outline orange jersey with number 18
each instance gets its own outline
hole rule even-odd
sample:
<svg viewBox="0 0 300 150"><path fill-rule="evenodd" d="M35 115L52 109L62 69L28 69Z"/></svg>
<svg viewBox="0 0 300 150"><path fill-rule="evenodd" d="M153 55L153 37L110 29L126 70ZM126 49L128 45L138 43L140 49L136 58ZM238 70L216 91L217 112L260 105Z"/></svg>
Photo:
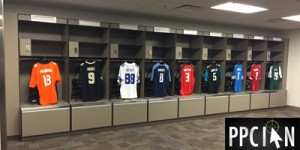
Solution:
<svg viewBox="0 0 300 150"><path fill-rule="evenodd" d="M31 88L33 88L37 86L38 88L40 100L40 105L56 104L57 102L57 96L56 87L56 83L60 83L60 74L58 65L54 62L52 61L46 64L39 63L35 63L32 69L29 86Z"/></svg>

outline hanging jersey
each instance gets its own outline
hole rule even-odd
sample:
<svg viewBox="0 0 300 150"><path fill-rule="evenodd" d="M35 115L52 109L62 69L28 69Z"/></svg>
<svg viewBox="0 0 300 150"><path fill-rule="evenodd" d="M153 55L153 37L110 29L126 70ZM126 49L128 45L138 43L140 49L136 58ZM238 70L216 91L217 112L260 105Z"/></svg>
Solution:
<svg viewBox="0 0 300 150"><path fill-rule="evenodd" d="M253 64L251 67L249 77L250 80L252 80L252 84L251 87L252 91L258 91L259 89L259 81L261 78L261 66L258 64Z"/></svg>
<svg viewBox="0 0 300 150"><path fill-rule="evenodd" d="M180 76L180 95L183 96L187 96L192 95L194 87L195 78L194 77L194 68L193 66L189 64L185 64L185 65L181 67Z"/></svg>
<svg viewBox="0 0 300 150"><path fill-rule="evenodd" d="M275 90L279 89L279 81L282 77L281 67L278 65L277 64L273 64L270 68L268 76L270 79L270 83L269 85L271 90Z"/></svg>
<svg viewBox="0 0 300 150"><path fill-rule="evenodd" d="M121 83L120 92L121 98L137 98L137 83L140 83L139 66L135 64L137 63L128 63L126 62L122 64L119 69L118 79L117 80L120 85Z"/></svg>
<svg viewBox="0 0 300 150"><path fill-rule="evenodd" d="M204 81L208 82L208 84L207 89L208 93L218 93L219 87L219 83L222 78L222 74L221 67L219 64L214 63L211 65L207 66L204 76Z"/></svg>
<svg viewBox="0 0 300 150"><path fill-rule="evenodd" d="M39 100L40 105L44 105L55 104L57 103L57 98L56 83L60 83L60 74L58 65L54 62L52 61L46 64L37 63L33 66L31 75L30 80L29 87L31 88L38 87L39 97L40 95L40 102Z"/></svg>
<svg viewBox="0 0 300 150"><path fill-rule="evenodd" d="M79 79L82 85L81 90L81 97L83 101L93 101L101 99L104 89L101 88L103 79L101 73L101 69L99 65L99 64L94 61L90 62L89 61L85 61L85 62L81 64L79 74Z"/></svg>
<svg viewBox="0 0 300 150"><path fill-rule="evenodd" d="M167 89L171 80L170 70L169 66L165 63L164 64L156 63L152 68L151 81L154 81L153 88L153 95L156 97L162 97L167 95Z"/></svg>
<svg viewBox="0 0 300 150"><path fill-rule="evenodd" d="M242 91L243 74L243 69L241 64L236 64L233 71L232 78L234 81L234 90L235 92L239 92Z"/></svg>

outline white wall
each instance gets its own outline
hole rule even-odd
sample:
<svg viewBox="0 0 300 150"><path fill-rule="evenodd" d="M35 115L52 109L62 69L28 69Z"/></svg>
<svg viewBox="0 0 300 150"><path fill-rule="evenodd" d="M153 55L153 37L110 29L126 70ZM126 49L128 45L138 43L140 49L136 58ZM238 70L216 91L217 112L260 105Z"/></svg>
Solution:
<svg viewBox="0 0 300 150"><path fill-rule="evenodd" d="M288 59L287 78L287 87L288 93L287 98L288 96L287 105L293 106L300 107L300 30L293 30L289 31L280 32L278 35L279 36L289 38L289 48Z"/></svg>

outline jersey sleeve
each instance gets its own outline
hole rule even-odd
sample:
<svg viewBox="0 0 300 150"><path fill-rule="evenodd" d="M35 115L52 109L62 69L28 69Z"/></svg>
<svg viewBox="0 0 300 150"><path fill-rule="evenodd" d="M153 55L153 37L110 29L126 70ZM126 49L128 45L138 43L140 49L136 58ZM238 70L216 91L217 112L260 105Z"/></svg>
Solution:
<svg viewBox="0 0 300 150"><path fill-rule="evenodd" d="M170 67L167 65L165 65L167 69L168 77L170 83L171 81L171 72L170 74L171 70L170 72Z"/></svg>
<svg viewBox="0 0 300 150"><path fill-rule="evenodd" d="M37 79L36 72L37 64L35 64L32 68L32 70L30 78L29 87L32 88L36 87L37 85Z"/></svg>
<svg viewBox="0 0 300 150"><path fill-rule="evenodd" d="M222 73L221 66L219 64L218 70L219 78L222 79Z"/></svg>
<svg viewBox="0 0 300 150"><path fill-rule="evenodd" d="M249 79L252 80L253 80L253 64L250 69Z"/></svg>
<svg viewBox="0 0 300 150"><path fill-rule="evenodd" d="M154 79L154 74L156 67L157 69L158 64L159 63L156 64L152 67L151 76L150 80L153 81Z"/></svg>
<svg viewBox="0 0 300 150"><path fill-rule="evenodd" d="M60 77L60 73L58 65L55 63L55 82L58 84L60 84L60 80L61 82Z"/></svg>
<svg viewBox="0 0 300 150"><path fill-rule="evenodd" d="M208 75L209 77L208 72L208 68L206 68L204 75L204 81L206 81L207 83L208 79Z"/></svg>
<svg viewBox="0 0 300 150"><path fill-rule="evenodd" d="M280 65L279 68L279 77L282 78L282 73Z"/></svg>
<svg viewBox="0 0 300 150"><path fill-rule="evenodd" d="M139 71L139 67L138 65L136 69L137 73L136 71L137 79L136 77L137 83L140 83L140 76Z"/></svg>
<svg viewBox="0 0 300 150"><path fill-rule="evenodd" d="M119 84L123 81L122 76L123 74L122 69L123 71L122 66L120 66L119 69L118 78L117 76L117 81Z"/></svg>
<svg viewBox="0 0 300 150"><path fill-rule="evenodd" d="M235 80L237 78L236 75L237 70L237 66L236 64L233 70L232 76L232 80Z"/></svg>
<svg viewBox="0 0 300 150"><path fill-rule="evenodd" d="M243 75L244 77L243 71L243 67L242 66L240 67L241 71L240 73L241 79L242 81L243 79Z"/></svg>
<svg viewBox="0 0 300 150"><path fill-rule="evenodd" d="M272 72L273 66L271 66L269 70L268 77L268 78L272 78Z"/></svg>

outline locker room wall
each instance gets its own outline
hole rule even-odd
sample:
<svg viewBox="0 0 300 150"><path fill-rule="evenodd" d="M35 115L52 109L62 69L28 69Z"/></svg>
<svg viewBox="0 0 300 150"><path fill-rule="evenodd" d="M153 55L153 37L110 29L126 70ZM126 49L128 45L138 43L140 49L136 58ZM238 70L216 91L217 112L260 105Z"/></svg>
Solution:
<svg viewBox="0 0 300 150"><path fill-rule="evenodd" d="M300 97L300 71L300 67L299 69L300 63L299 59L300 55L300 42L299 44L300 38L300 30L298 29L299 30L294 30L278 32L278 36L289 38L289 51L287 56L288 58L288 66L286 67L287 71L286 84L286 89L288 90L287 97L287 105L298 107L300 107L299 97Z"/></svg>
<svg viewBox="0 0 300 150"><path fill-rule="evenodd" d="M212 24L205 24L197 22L177 21L173 19L159 18L148 17L136 15L127 15L115 13L108 13L91 11L83 10L82 11L75 9L72 10L63 8L39 6L9 3L8 1L5 1L4 16L5 20L5 63L6 67L5 74L7 77L5 82L6 94L7 122L7 132L8 136L13 136L20 135L21 124L20 113L19 88L18 48L18 38L17 15L18 13L23 14L36 14L43 15L56 16L68 18L75 18L91 20L98 20L108 22L126 23L133 24L137 24L153 26L158 26L176 28L192 29L202 31L222 32L229 33L239 33L259 35L266 35L271 36L275 33L271 30L237 27L228 26Z"/></svg>

